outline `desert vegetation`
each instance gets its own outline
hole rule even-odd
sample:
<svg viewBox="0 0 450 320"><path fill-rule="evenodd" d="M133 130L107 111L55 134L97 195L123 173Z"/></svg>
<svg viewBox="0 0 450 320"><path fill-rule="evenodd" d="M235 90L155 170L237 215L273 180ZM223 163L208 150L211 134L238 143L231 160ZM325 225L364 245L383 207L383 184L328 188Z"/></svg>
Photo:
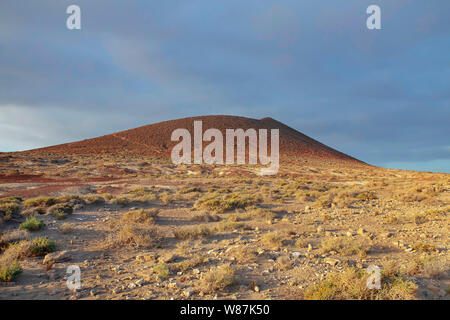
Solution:
<svg viewBox="0 0 450 320"><path fill-rule="evenodd" d="M139 157L98 155L34 156L10 155L0 169L0 298L103 299L416 299L448 299L450 286L449 273L448 236L450 200L448 175L384 169L362 166L331 166L318 162L292 162L281 167L277 176L259 176L251 166L175 166L165 160L148 157ZM80 265L83 285L80 290L70 291L65 285L66 270L69 265ZM366 271L373 264L381 269L381 290L369 289L366 284L369 275Z"/></svg>

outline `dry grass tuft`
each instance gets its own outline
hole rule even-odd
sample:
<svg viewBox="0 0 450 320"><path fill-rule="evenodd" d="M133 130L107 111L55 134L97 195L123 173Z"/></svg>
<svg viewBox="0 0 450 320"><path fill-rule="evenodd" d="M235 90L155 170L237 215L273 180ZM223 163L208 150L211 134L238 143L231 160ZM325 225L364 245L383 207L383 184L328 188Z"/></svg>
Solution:
<svg viewBox="0 0 450 320"><path fill-rule="evenodd" d="M318 284L309 287L305 292L304 297L309 300L406 300L415 299L415 293L417 286L412 282L398 275L393 275L389 276L383 275L381 281L381 289L369 289L367 286L367 280L369 276L364 270L359 270L352 268L347 268L342 272L329 274L328 279Z"/></svg>
<svg viewBox="0 0 450 320"><path fill-rule="evenodd" d="M228 265L222 265L224 266L217 267L212 269L203 275L201 279L200 286L201 290L206 293L212 293L217 291L221 291L227 287L232 285L235 281L235 270Z"/></svg>

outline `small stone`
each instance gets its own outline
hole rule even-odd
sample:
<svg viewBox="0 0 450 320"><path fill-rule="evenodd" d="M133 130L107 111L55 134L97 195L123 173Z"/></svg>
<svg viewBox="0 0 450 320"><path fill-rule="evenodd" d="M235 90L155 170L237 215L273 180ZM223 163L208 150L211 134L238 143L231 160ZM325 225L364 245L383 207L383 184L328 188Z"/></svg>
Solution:
<svg viewBox="0 0 450 320"><path fill-rule="evenodd" d="M134 283L130 283L128 286L129 289L133 289L136 288L137 285Z"/></svg>
<svg viewBox="0 0 450 320"><path fill-rule="evenodd" d="M301 252L295 251L297 252L292 252L292 254L291 254L293 258L297 258L301 256L303 254Z"/></svg>
<svg viewBox="0 0 450 320"><path fill-rule="evenodd" d="M90 296L95 296L95 291L93 290L90 291Z"/></svg>
<svg viewBox="0 0 450 320"><path fill-rule="evenodd" d="M325 230L324 229L322 226L320 226L318 227L317 228L317 233L321 233Z"/></svg>
<svg viewBox="0 0 450 320"><path fill-rule="evenodd" d="M200 274L200 270L196 268L194 270L193 268L193 273L196 274Z"/></svg>
<svg viewBox="0 0 450 320"><path fill-rule="evenodd" d="M188 298L192 295L192 291L190 290L185 290L184 289L183 294L186 298Z"/></svg>
<svg viewBox="0 0 450 320"><path fill-rule="evenodd" d="M435 292L439 292L440 290L440 288L436 286L430 285L426 287L428 288L426 289L430 289L428 290Z"/></svg>
<svg viewBox="0 0 450 320"><path fill-rule="evenodd" d="M327 258L323 261L326 261L324 262L332 266L336 266L340 261L337 259L331 258Z"/></svg>
<svg viewBox="0 0 450 320"><path fill-rule="evenodd" d="M118 265L116 267L115 265L112 269L113 271L118 272L122 270L122 267Z"/></svg>
<svg viewBox="0 0 450 320"><path fill-rule="evenodd" d="M348 237L352 237L353 236L352 232L348 231L346 233L347 238Z"/></svg>
<svg viewBox="0 0 450 320"><path fill-rule="evenodd" d="M254 289L255 292L259 292L260 290L261 289L257 286L255 286Z"/></svg>
<svg viewBox="0 0 450 320"><path fill-rule="evenodd" d="M140 279L138 280L134 283L138 286L142 286L144 284L145 280L144 279Z"/></svg>
<svg viewBox="0 0 450 320"><path fill-rule="evenodd" d="M56 252L50 253L46 255L45 256L43 260L43 264L48 264L46 265L53 264L58 262L62 262L70 260L72 258L69 252L65 251L59 251L61 252Z"/></svg>
<svg viewBox="0 0 450 320"><path fill-rule="evenodd" d="M364 235L366 232L366 230L362 228L359 228L357 232L359 235Z"/></svg>
<svg viewBox="0 0 450 320"><path fill-rule="evenodd" d="M307 250L309 251L313 251L311 250L313 249L311 244L308 244Z"/></svg>
<svg viewBox="0 0 450 320"><path fill-rule="evenodd" d="M393 234L389 232L388 232L381 234L381 237L385 239L389 238L393 236Z"/></svg>
<svg viewBox="0 0 450 320"><path fill-rule="evenodd" d="M112 289L112 293L115 294L117 294L121 292L121 288L117 287L116 287Z"/></svg>
<svg viewBox="0 0 450 320"><path fill-rule="evenodd" d="M171 253L169 254L168 254L164 256L159 258L159 261L163 263L168 263L173 262L179 258L179 256L175 254Z"/></svg>

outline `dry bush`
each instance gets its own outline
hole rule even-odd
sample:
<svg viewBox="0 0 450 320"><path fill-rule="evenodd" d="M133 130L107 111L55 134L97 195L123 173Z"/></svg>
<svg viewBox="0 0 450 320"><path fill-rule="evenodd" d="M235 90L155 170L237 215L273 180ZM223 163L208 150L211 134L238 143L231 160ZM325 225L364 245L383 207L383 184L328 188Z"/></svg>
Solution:
<svg viewBox="0 0 450 320"><path fill-rule="evenodd" d="M381 290L367 288L367 278L370 276L363 270L359 270L352 268L347 268L342 272L330 274L325 281L309 287L306 291L304 297L309 300L408 300L415 299L415 293L417 286L412 282L398 275L393 275L389 276L383 275L381 281Z"/></svg>
<svg viewBox="0 0 450 320"><path fill-rule="evenodd" d="M200 288L203 292L207 293L211 293L222 290L231 285L235 282L235 270L228 265L224 265L219 267L214 268L207 272L203 274L200 283Z"/></svg>
<svg viewBox="0 0 450 320"><path fill-rule="evenodd" d="M255 208L257 209L250 210L248 213L249 216L254 219L259 220L272 220L276 218L277 218L277 214L267 209L259 208Z"/></svg>
<svg viewBox="0 0 450 320"><path fill-rule="evenodd" d="M201 198L196 201L194 205L194 208L202 209L211 211L217 213L221 213L239 208L244 209L254 204L255 202L254 200L248 197L243 197L234 195L232 196L217 198Z"/></svg>
<svg viewBox="0 0 450 320"><path fill-rule="evenodd" d="M366 191L366 192L359 193L356 197L358 200L362 200L366 201L371 200L375 200L379 198L374 193Z"/></svg>
<svg viewBox="0 0 450 320"><path fill-rule="evenodd" d="M417 251L421 253L428 253L437 252L438 250L432 245L420 242L418 243L414 243L416 244L412 245L412 249Z"/></svg>
<svg viewBox="0 0 450 320"><path fill-rule="evenodd" d="M107 248L116 248L125 245L132 247L141 248L145 248L152 247L160 241L160 237L158 233L156 228L151 226L133 223L118 223L119 226L118 229L114 230L107 239L104 245Z"/></svg>
<svg viewBox="0 0 450 320"><path fill-rule="evenodd" d="M75 228L74 224L68 223L62 223L59 227L59 231L63 234L67 234L71 233L74 229Z"/></svg>
<svg viewBox="0 0 450 320"><path fill-rule="evenodd" d="M26 207L48 207L53 205L57 203L57 199L56 197L44 196L40 196L42 197L38 197L25 200L23 204Z"/></svg>
<svg viewBox="0 0 450 320"><path fill-rule="evenodd" d="M0 205L13 203L18 204L20 204L22 202L22 198L18 197L3 197L5 198L0 198Z"/></svg>
<svg viewBox="0 0 450 320"><path fill-rule="evenodd" d="M354 193L352 192L345 191L343 192L337 193L337 195L333 198L333 202L337 208L346 208L351 207L351 205L355 202Z"/></svg>
<svg viewBox="0 0 450 320"><path fill-rule="evenodd" d="M0 237L0 249L6 248L12 243L18 242L23 240L27 240L29 239L29 235L26 231L17 229L15 230L5 231Z"/></svg>
<svg viewBox="0 0 450 320"><path fill-rule="evenodd" d="M218 215L214 214L210 214L209 212L201 212L195 214L191 217L191 221L206 222L215 222L221 220L221 219Z"/></svg>
<svg viewBox="0 0 450 320"><path fill-rule="evenodd" d="M42 215L46 213L46 208L42 207L31 207L33 208L28 208L22 211L21 214L23 216L31 216Z"/></svg>
<svg viewBox="0 0 450 320"><path fill-rule="evenodd" d="M18 204L14 203L5 203L0 205L0 217L3 217L3 220L7 220L11 219L12 216L18 214L20 211L20 207Z"/></svg>
<svg viewBox="0 0 450 320"><path fill-rule="evenodd" d="M138 187L128 191L127 199L128 198L132 201L140 202L145 203L157 200L157 194L152 190L146 187Z"/></svg>
<svg viewBox="0 0 450 320"><path fill-rule="evenodd" d="M192 258L184 260L180 262L175 263L170 266L170 269L174 272L179 272L177 271L185 272L200 265L204 263L207 259L206 255L200 254L201 255L197 255Z"/></svg>
<svg viewBox="0 0 450 320"><path fill-rule="evenodd" d="M201 188L199 187L191 187L185 186L187 187L183 187L178 190L177 193L182 194L193 193L202 192Z"/></svg>
<svg viewBox="0 0 450 320"><path fill-rule="evenodd" d="M211 228L203 225L199 225L201 226L189 227L191 226L179 228L178 230L174 231L174 237L180 240L193 239L197 239L207 237L212 235L216 233L216 232L215 228Z"/></svg>
<svg viewBox="0 0 450 320"><path fill-rule="evenodd" d="M262 243L267 247L272 248L278 248L284 245L285 241L284 237L278 232L270 232L265 234L264 234L261 239Z"/></svg>
<svg viewBox="0 0 450 320"><path fill-rule="evenodd" d="M123 207L124 207L130 204L130 199L124 196L117 196L119 197L115 197L110 200L110 203L119 205Z"/></svg>
<svg viewBox="0 0 450 320"><path fill-rule="evenodd" d="M367 244L359 240L347 237L333 237L329 238L323 239L320 245L320 253L329 253L333 251L348 256L352 255L357 254L361 257L365 257L369 249Z"/></svg>
<svg viewBox="0 0 450 320"><path fill-rule="evenodd" d="M174 201L173 197L170 193L166 192L162 192L162 193L158 195L161 202L166 205L172 203Z"/></svg>
<svg viewBox="0 0 450 320"><path fill-rule="evenodd" d="M239 230L246 230L250 228L244 223L237 222L231 221L222 221L215 227L216 232L232 231Z"/></svg>
<svg viewBox="0 0 450 320"><path fill-rule="evenodd" d="M131 211L129 211L126 213L121 217L121 221L125 223L137 223L154 224L160 211L161 210L154 208L156 209L148 209L146 210L142 209Z"/></svg>
<svg viewBox="0 0 450 320"><path fill-rule="evenodd" d="M103 196L98 194L90 194L82 196L83 201L88 205L97 205L105 203L107 199Z"/></svg>
<svg viewBox="0 0 450 320"><path fill-rule="evenodd" d="M288 270L292 268L292 263L288 256L280 256L276 261L276 266L277 266L279 270L284 271Z"/></svg>
<svg viewBox="0 0 450 320"><path fill-rule="evenodd" d="M420 265L420 272L429 277L437 279L447 277L450 269L449 260L447 256L442 257L436 256L427 256L423 257L418 260L418 264Z"/></svg>
<svg viewBox="0 0 450 320"><path fill-rule="evenodd" d="M257 258L257 254L255 250L247 245L242 245L244 246L236 246L229 248L226 252L229 257L235 259L233 260L239 264L246 264L255 262Z"/></svg>
<svg viewBox="0 0 450 320"><path fill-rule="evenodd" d="M43 256L47 254L56 250L56 242L46 237L40 237L29 240L23 240L16 243L10 244L1 257L2 261L14 261L26 257Z"/></svg>
<svg viewBox="0 0 450 320"><path fill-rule="evenodd" d="M52 206L47 209L47 213L52 215L55 219L60 220L65 219L68 215L73 213L73 208L70 204L64 203L60 203Z"/></svg>

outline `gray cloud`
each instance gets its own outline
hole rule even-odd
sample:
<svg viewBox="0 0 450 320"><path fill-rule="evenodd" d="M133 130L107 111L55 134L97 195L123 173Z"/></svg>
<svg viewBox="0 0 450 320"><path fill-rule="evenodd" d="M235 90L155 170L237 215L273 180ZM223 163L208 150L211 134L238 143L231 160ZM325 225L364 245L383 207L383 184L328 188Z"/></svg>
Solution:
<svg viewBox="0 0 450 320"><path fill-rule="evenodd" d="M24 4L18 1L6 0L0 3L0 146L3 151L18 150L91 137L162 120L202 114L233 114L259 118L271 116L325 143L370 163L381 165L391 164L431 170L448 170L445 162L450 160L448 145L450 109L450 40L450 3L442 1L398 0L376 0L382 9L382 30L373 32L365 28L365 8L375 2L366 0L326 1L229 1L223 2L199 1L75 1L82 9L82 31L68 31L65 27L65 8L74 2L46 0Z"/></svg>

